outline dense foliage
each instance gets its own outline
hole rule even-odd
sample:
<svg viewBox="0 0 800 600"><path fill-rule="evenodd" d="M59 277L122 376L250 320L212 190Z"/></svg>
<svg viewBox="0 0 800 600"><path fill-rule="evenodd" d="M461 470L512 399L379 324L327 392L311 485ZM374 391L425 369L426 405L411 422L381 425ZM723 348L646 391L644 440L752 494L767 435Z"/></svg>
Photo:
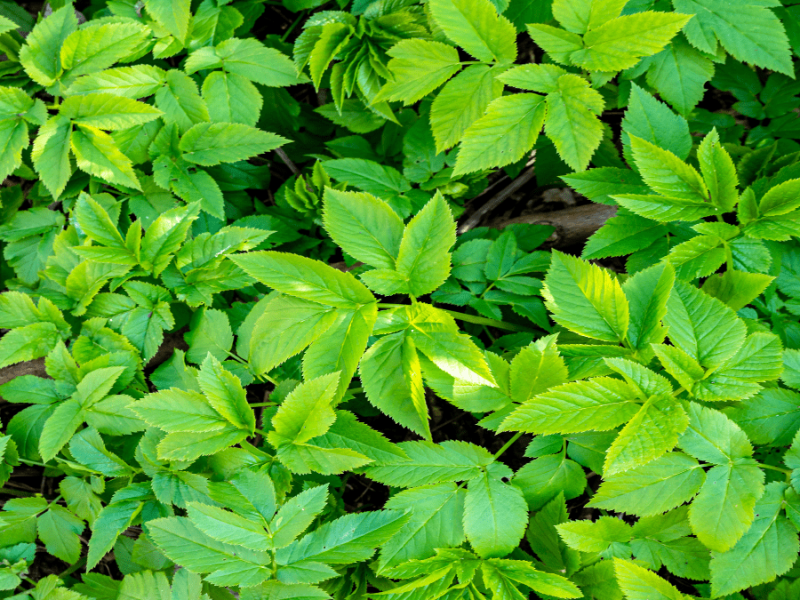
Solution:
<svg viewBox="0 0 800 600"><path fill-rule="evenodd" d="M59 1L48 4L0 2L0 243L2 247L0 310L0 598L43 600L260 600L265 599L520 600L527 598L786 600L800 598L800 89L794 75L800 50L800 5L794 0L162 0ZM584 204L607 204L617 211L584 244L551 250L553 227L506 220L501 227L460 226L503 185L531 194L565 186ZM497 200L507 216L521 214L509 193Z"/></svg>

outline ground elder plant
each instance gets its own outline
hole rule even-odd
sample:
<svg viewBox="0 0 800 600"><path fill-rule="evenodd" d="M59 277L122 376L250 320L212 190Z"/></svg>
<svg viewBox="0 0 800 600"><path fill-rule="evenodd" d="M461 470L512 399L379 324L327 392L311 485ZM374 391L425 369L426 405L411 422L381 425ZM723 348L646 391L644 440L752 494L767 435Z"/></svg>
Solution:
<svg viewBox="0 0 800 600"><path fill-rule="evenodd" d="M63 0L0 5L0 598L40 600L510 600L568 598L591 600L787 600L800 598L800 92L795 76L800 47L800 5L793 1L643 0Z"/></svg>

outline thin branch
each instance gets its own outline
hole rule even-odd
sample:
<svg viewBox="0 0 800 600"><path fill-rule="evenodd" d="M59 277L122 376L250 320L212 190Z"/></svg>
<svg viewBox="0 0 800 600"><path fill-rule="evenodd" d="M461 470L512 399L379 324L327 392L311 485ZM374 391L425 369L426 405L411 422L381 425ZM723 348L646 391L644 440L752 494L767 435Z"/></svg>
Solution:
<svg viewBox="0 0 800 600"><path fill-rule="evenodd" d="M553 226L555 230L545 243L550 247L568 247L585 241L610 218L615 216L617 207L603 204L586 204L558 211L535 213L509 219L502 219L489 223L489 227L501 229L516 223L529 224L539 224Z"/></svg>
<svg viewBox="0 0 800 600"><path fill-rule="evenodd" d="M286 165L287 165L294 175L299 175L300 171L299 169L282 148L278 148L274 151Z"/></svg>
<svg viewBox="0 0 800 600"><path fill-rule="evenodd" d="M524 171L513 181L472 214L458 229L458 233L462 234L470 230L476 226L484 216L498 206L512 194L517 191L534 177L535 173L535 165L529 167Z"/></svg>

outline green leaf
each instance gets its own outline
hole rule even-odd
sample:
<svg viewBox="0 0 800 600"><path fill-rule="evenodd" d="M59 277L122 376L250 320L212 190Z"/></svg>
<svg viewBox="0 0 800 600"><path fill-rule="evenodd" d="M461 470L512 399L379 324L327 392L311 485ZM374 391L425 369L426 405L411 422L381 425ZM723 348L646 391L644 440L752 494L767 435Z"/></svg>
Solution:
<svg viewBox="0 0 800 600"><path fill-rule="evenodd" d="M485 114L473 123L465 132L453 172L454 176L499 166L507 165L519 160L531 150L538 136L545 118L545 107L542 96L531 94L519 94L497 98L489 104Z"/></svg>
<svg viewBox="0 0 800 600"><path fill-rule="evenodd" d="M475 552L483 558L505 556L517 547L524 534L528 519L526 502L521 491L515 486L505 482L490 472L485 472L477 478L470 481L465 499L463 521L465 534Z"/></svg>
<svg viewBox="0 0 800 600"><path fill-rule="evenodd" d="M240 161L272 150L289 141L280 136L238 123L198 123L192 127L180 138L180 149L186 162L207 166Z"/></svg>
<svg viewBox="0 0 800 600"><path fill-rule="evenodd" d="M647 517L662 513L679 506L693 497L700 488L705 479L704 471L695 459L679 452L670 452L652 462L606 478L590 501L589 506Z"/></svg>
<svg viewBox="0 0 800 600"><path fill-rule="evenodd" d="M669 451L674 447L680 435L688 425L688 417L679 403L670 396L655 396L648 400L620 432L608 451L604 468L604 476L611 476L648 463Z"/></svg>
<svg viewBox="0 0 800 600"><path fill-rule="evenodd" d="M663 343L667 331L662 323L667 311L667 304L674 281L674 271L666 262L639 272L624 282L622 287L629 304L631 317L627 337L632 346L638 350L645 350L651 344Z"/></svg>
<svg viewBox="0 0 800 600"><path fill-rule="evenodd" d="M693 47L681 36L676 36L665 49L645 61L648 65L647 84L656 89L662 98L670 104L682 115L688 115L702 99L705 93L705 84L714 76L714 63L706 56Z"/></svg>
<svg viewBox="0 0 800 600"><path fill-rule="evenodd" d="M780 482L773 482L768 485L764 494L756 504L755 510L757 516L749 530L728 552L712 552L711 569L711 581L712 591L715 596L731 594L740 590L771 581L791 568L800 549L796 527L781 513L784 503L783 496L787 486Z"/></svg>
<svg viewBox="0 0 800 600"><path fill-rule="evenodd" d="M72 120L75 124L84 125L107 130L116 130L125 129L151 121L159 117L162 112L144 103L116 95L104 93L94 93L85 95L68 97L61 105L60 114Z"/></svg>
<svg viewBox="0 0 800 600"><path fill-rule="evenodd" d="M457 547L464 542L465 536L463 524L465 490L450 482L435 484L402 491L392 496L386 504L386 509L410 512L409 521L380 549L380 571L413 559L424 559L432 556L437 548Z"/></svg>
<svg viewBox="0 0 800 600"><path fill-rule="evenodd" d="M630 136L635 136L672 153L682 160L687 158L692 148L692 140L686 119L674 113L663 103L657 100L650 94L634 83L631 88L629 103L622 124L623 128L622 139L626 157L630 151Z"/></svg>
<svg viewBox="0 0 800 600"><path fill-rule="evenodd" d="M58 453L70 440L80 425L84 422L85 410L78 401L71 399L59 405L47 421L42 431L39 444L39 451L44 461L48 461L54 458Z"/></svg>
<svg viewBox="0 0 800 600"><path fill-rule="evenodd" d="M217 412L228 420L231 424L252 434L255 429L255 416L246 399L246 395L239 378L224 369L217 359L212 356L207 356L200 369L198 377L198 383L208 402Z"/></svg>
<svg viewBox="0 0 800 600"><path fill-rule="evenodd" d="M161 86L155 93L155 106L164 113L163 118L166 124L176 124L180 133L184 133L196 124L207 122L210 118L207 106L198 91L196 83L186 74L178 70L168 70L166 76L166 85Z"/></svg>
<svg viewBox="0 0 800 600"><path fill-rule="evenodd" d="M125 248L125 242L116 226L111 219L104 207L88 194L81 192L75 206L75 216L82 231L93 240L105 246L115 248Z"/></svg>
<svg viewBox="0 0 800 600"><path fill-rule="evenodd" d="M184 337L189 346L186 355L187 360L196 364L201 364L209 354L218 360L226 360L232 347L234 337L227 315L220 310L205 308L196 312L193 316L190 330Z"/></svg>
<svg viewBox="0 0 800 600"><path fill-rule="evenodd" d="M727 151L721 146L718 134L715 129L706 136L698 149L698 159L705 183L708 187L711 202L720 208L722 212L729 212L734 208L738 200L737 186L738 180L733 162Z"/></svg>
<svg viewBox="0 0 800 600"><path fill-rule="evenodd" d="M308 80L299 78L296 70L290 59L276 49L267 47L254 38L243 39L231 38L219 44L213 51L212 65L194 60L207 49L204 48L194 53L187 59L186 70L190 74L201 68L213 68L221 65L227 73L238 75L254 82L270 87L287 86Z"/></svg>
<svg viewBox="0 0 800 600"><path fill-rule="evenodd" d="M669 337L673 344L684 351L706 368L718 367L737 352L745 341L745 324L727 307L718 300L683 282L677 280L667 303L667 313L663 322L669 329Z"/></svg>
<svg viewBox="0 0 800 600"><path fill-rule="evenodd" d="M394 79L387 82L373 101L401 101L406 105L414 104L423 97L432 92L460 70L461 66L457 50L451 46L440 42L417 39L404 39L395 44L387 53L392 59L386 64Z"/></svg>
<svg viewBox="0 0 800 600"><path fill-rule="evenodd" d="M275 549L287 546L306 530L326 506L328 495L328 489L326 485L319 485L306 490L286 501L269 524L273 537L272 541Z"/></svg>
<svg viewBox="0 0 800 600"><path fill-rule="evenodd" d="M184 42L188 33L191 14L190 8L191 0L145 0L145 7L147 11L157 22L180 42Z"/></svg>
<svg viewBox="0 0 800 600"><path fill-rule="evenodd" d="M759 273L746 273L734 270L726 270L725 273L713 275L705 280L701 289L707 294L723 302L734 311L739 311L761 295L764 291L773 281L773 277Z"/></svg>
<svg viewBox="0 0 800 600"><path fill-rule="evenodd" d="M408 520L408 515L395 511L382 510L346 515L323 525L318 529L277 552L276 557L279 565L290 565L305 560L313 560L333 564L345 564L369 559L377 547L382 545L398 532Z"/></svg>
<svg viewBox="0 0 800 600"><path fill-rule="evenodd" d="M550 269L545 280L545 286L542 292L547 307L551 312L554 320L561 325L582 335L603 341L616 342L625 339L629 323L629 306L621 287L608 271L597 266L554 250Z"/></svg>
<svg viewBox="0 0 800 600"><path fill-rule="evenodd" d="M3 139L3 143L0 147L0 177L4 179L15 171L22 163L22 151L29 146L28 132L28 128L25 122L21 119L0 120L0 135Z"/></svg>
<svg viewBox="0 0 800 600"><path fill-rule="evenodd" d="M690 43L701 51L712 54L717 50L717 40L734 58L792 76L791 55L787 37L781 22L769 8L773 3L766 4L753 1L741 4L734 15L727 10L727 5L719 0L673 0L675 10L696 15L685 27L685 33Z"/></svg>
<svg viewBox="0 0 800 600"><path fill-rule="evenodd" d="M326 230L337 245L354 258L374 267L379 268L394 269L404 230L403 222L387 203L367 193L345 192L328 188L325 190L323 220Z"/></svg>
<svg viewBox="0 0 800 600"><path fill-rule="evenodd" d="M782 348L780 340L776 335L764 332L757 332L749 335L737 353L698 383L692 391L698 398L705 400L738 399L748 397L761 388L755 383L777 379L783 370Z"/></svg>
<svg viewBox="0 0 800 600"><path fill-rule="evenodd" d="M490 559L482 562L482 570L484 577L493 593L493 598L512 598L516 600L521 600L525 597L512 582L526 586L541 594L558 598L581 598L581 592L574 584L561 576L536 570L531 563L527 561L503 559Z"/></svg>
<svg viewBox="0 0 800 600"><path fill-rule="evenodd" d="M504 85L495 77L498 69L483 65L470 65L444 86L431 105L430 119L431 129L435 140L437 153L442 152L459 142L468 128L483 115L491 102L501 96Z"/></svg>
<svg viewBox="0 0 800 600"><path fill-rule="evenodd" d="M613 543L624 543L630 541L632 534L632 528L622 520L607 516L602 516L593 522L588 520L570 521L556 526L560 536L568 546L582 552L603 552Z"/></svg>
<svg viewBox="0 0 800 600"><path fill-rule="evenodd" d="M377 303L370 303L354 311L338 311L337 318L330 328L311 344L303 358L303 375L306 380L333 373L340 373L337 395L337 400L343 396L352 378L365 351L377 317Z"/></svg>
<svg viewBox="0 0 800 600"><path fill-rule="evenodd" d="M484 62L513 62L517 56L515 27L504 17L500 16L494 6L487 0L433 0L429 9L434 21L449 39L474 57Z"/></svg>
<svg viewBox="0 0 800 600"><path fill-rule="evenodd" d="M689 515L692 529L699 539L708 547L719 552L724 552L731 548L753 522L755 503L763 492L764 473L751 458L753 448L743 431L720 412L691 403L689 407L690 424L680 441L680 448L699 459L718 465L708 471L706 480L691 507Z"/></svg>
<svg viewBox="0 0 800 600"><path fill-rule="evenodd" d="M685 596L669 583L654 573L630 561L614 558L614 567L618 582L626 597L630 600L685 600Z"/></svg>
<svg viewBox="0 0 800 600"><path fill-rule="evenodd" d="M558 78L555 90L547 95L547 116L545 124L545 132L555 145L559 155L569 166L578 171L585 169L603 137L602 125L598 117L603 112L604 104L602 96L595 90L591 88L586 80L574 74L565 74Z"/></svg>
<svg viewBox="0 0 800 600"><path fill-rule="evenodd" d="M315 88L319 89L320 84L324 73L335 56L340 53L349 40L353 32L353 28L348 24L337 22L327 22L322 27L320 37L314 46L309 63L310 72Z"/></svg>
<svg viewBox="0 0 800 600"><path fill-rule="evenodd" d="M573 52L569 57L572 63L585 69L605 72L616 71L633 67L641 57L658 53L690 19L692 15L646 11L613 19L594 29L589 30L583 38L584 49Z"/></svg>
<svg viewBox="0 0 800 600"><path fill-rule="evenodd" d="M43 19L33 28L19 54L20 62L29 76L38 84L44 86L51 86L60 75L61 63L59 59L59 53L65 40L77 30L78 24L74 9L70 6L65 6L55 11L47 19Z"/></svg>
<svg viewBox="0 0 800 600"><path fill-rule="evenodd" d="M553 14L564 29L574 33L585 34L588 29L594 29L608 21L618 17L625 3L621 0L604 1L596 0L581 0L577 2L571 2L564 0L555 0L553 4Z"/></svg>
<svg viewBox="0 0 800 600"><path fill-rule="evenodd" d="M53 349L61 338L55 325L51 323L33 323L29 325L11 330L0 339L0 368L25 361L43 357Z"/></svg>
<svg viewBox="0 0 800 600"><path fill-rule="evenodd" d="M272 421L274 431L270 432L269 439L270 443L277 448L289 444L301 444L325 433L330 427L336 418L331 404L334 398L339 378L338 372L308 381L298 386L281 404Z"/></svg>
<svg viewBox="0 0 800 600"><path fill-rule="evenodd" d="M786 389L774 388L762 390L754 396L744 400L725 410L725 414L744 430L748 437L754 444L768 446L783 446L790 445L796 431L800 429L800 394Z"/></svg>
<svg viewBox="0 0 800 600"><path fill-rule="evenodd" d="M133 475L133 469L118 456L108 451L102 438L96 429L90 427L81 431L72 438L69 448L71 454L81 463L91 469L110 477Z"/></svg>
<svg viewBox="0 0 800 600"><path fill-rule="evenodd" d="M759 204L759 213L763 216L775 216L787 214L797 209L800 205L800 198L797 197L800 192L800 179L792 179L770 188L762 198Z"/></svg>
<svg viewBox="0 0 800 600"><path fill-rule="evenodd" d="M578 35L553 26L542 24L534 24L532 23L527 25L529 34L535 43L539 46L557 62L564 64L570 64L570 57L574 52L582 50L584 47L582 38Z"/></svg>
<svg viewBox="0 0 800 600"><path fill-rule="evenodd" d="M593 379L569 383L555 387L521 405L503 421L500 431L523 431L542 434L563 433L573 433L591 430L602 431L612 429L631 419L639 410L639 404L635 403L636 394L625 382L605 377L599 377Z"/></svg>
<svg viewBox="0 0 800 600"><path fill-rule="evenodd" d="M266 373L301 351L324 334L338 319L338 313L327 306L287 296L279 296L268 303L261 317L256 321L250 340L249 348L245 347L251 367L258 374Z"/></svg>
<svg viewBox="0 0 800 600"><path fill-rule="evenodd" d="M580 257L586 260L605 258L612 256L623 256L647 248L652 244L654 239L662 237L668 232L661 223L632 214L621 208L615 216L607 220L600 229L589 238ZM573 187L575 187L570 176L568 183ZM593 169L583 173L593 173L599 169ZM583 193L578 186L577 191Z"/></svg>
<svg viewBox="0 0 800 600"><path fill-rule="evenodd" d="M159 216L150 226L145 233L141 246L141 266L152 271L154 275L160 274L167 266L172 259L172 255L177 252L183 243L189 228L199 212L199 205L196 203L168 210Z"/></svg>
<svg viewBox="0 0 800 600"><path fill-rule="evenodd" d="M116 184L141 190L141 186L133 170L131 160L119 150L111 136L97 128L86 125L79 125L71 134L71 147L75 155L77 166L88 173L106 180L110 183Z"/></svg>
<svg viewBox="0 0 800 600"><path fill-rule="evenodd" d="M385 167L376 162L358 158L345 158L325 161L323 167L325 172L334 179L348 184L367 192L390 198L410 190L410 184L398 171L391 167Z"/></svg>
<svg viewBox="0 0 800 600"><path fill-rule="evenodd" d="M148 534L158 547L174 562L195 573L212 573L204 579L216 585L240 585L244 587L252 586L262 582L271 576L271 571L266 567L267 555L243 548L222 543L211 538L194 526L188 518L171 517L152 520L147 523Z"/></svg>
<svg viewBox="0 0 800 600"><path fill-rule="evenodd" d="M54 198L58 198L63 191L72 173L72 169L69 161L70 141L73 131L71 121L61 116L51 117L40 129L34 143L31 157L35 168L45 186Z"/></svg>
<svg viewBox="0 0 800 600"><path fill-rule="evenodd" d="M455 243L455 224L450 209L441 194L437 194L411 220L406 227L401 240L397 257L396 270L408 280L408 292L418 297L432 292L446 280L450 272L450 249Z"/></svg>
<svg viewBox="0 0 800 600"><path fill-rule="evenodd" d="M271 542L262 525L233 512L198 502L189 502L187 505L188 515L194 526L207 535L217 541L244 547L256 551L264 551L270 549Z"/></svg>
<svg viewBox="0 0 800 600"><path fill-rule="evenodd" d="M252 277L284 294L325 305L351 309L375 301L374 296L350 274L340 271L321 262L297 255L279 252L251 252L245 255L230 256L230 259Z"/></svg>
<svg viewBox="0 0 800 600"><path fill-rule="evenodd" d="M257 124L261 111L263 99L260 93L253 83L240 75L218 71L214 71L203 81L202 96L208 108L210 118L213 122L224 123L238 123L253 127Z"/></svg>
<svg viewBox="0 0 800 600"><path fill-rule="evenodd" d="M637 166L644 180L650 187L654 191L665 196L698 202L705 202L708 196L708 191L699 173L692 167L683 162L671 152L660 148L649 142L630 134L632 152Z"/></svg>
<svg viewBox="0 0 800 600"><path fill-rule="evenodd" d="M167 73L158 67L147 65L136 65L124 67L117 67L79 77L66 91L67 96L98 94L111 94L136 100L155 94L166 82Z"/></svg>
<svg viewBox="0 0 800 600"><path fill-rule="evenodd" d="M39 537L45 545L47 552L68 563L74 563L80 558L81 546L79 535L85 528L84 522L66 509L58 505L51 505L48 510L37 519L37 528Z"/></svg>
<svg viewBox="0 0 800 600"><path fill-rule="evenodd" d="M142 502L150 492L150 486L146 484L135 484L117 492L107 506L103 508L92 526L92 536L90 540L87 561L87 568L93 568L112 548L119 535L128 527L141 510Z"/></svg>
<svg viewBox="0 0 800 600"><path fill-rule="evenodd" d="M60 51L60 60L62 68L69 73L70 80L74 80L77 76L99 72L111 66L118 61L127 57L136 52L149 36L149 29L135 22L109 23L85 27L73 32L65 39Z"/></svg>
<svg viewBox="0 0 800 600"><path fill-rule="evenodd" d="M459 332L454 320L449 314L424 303L418 303L407 310L411 329L409 333L416 347L432 362L439 368L455 378L473 384L492 386L496 385L491 371L482 353L469 337Z"/></svg>
<svg viewBox="0 0 800 600"><path fill-rule="evenodd" d="M518 402L524 402L537 396L547 391L553 387L567 382L569 378L568 370L563 359L559 354L554 339L550 337L541 339L519 351L512 361L509 372L510 378L510 395Z"/></svg>
<svg viewBox="0 0 800 600"><path fill-rule="evenodd" d="M367 350L360 362L360 376L368 401L382 412L401 425L421 435L429 437L428 411L423 388L421 373L410 368L417 359L414 343L403 333L395 333L381 338Z"/></svg>
<svg viewBox="0 0 800 600"><path fill-rule="evenodd" d="M407 459L400 459L388 464L368 467L367 473L369 477L387 485L402 487L415 487L450 481L470 480L479 476L485 467L493 462L493 457L482 447L459 441L446 441L439 444L429 442L419 441L417 442L403 442L398 445L407 456Z"/></svg>

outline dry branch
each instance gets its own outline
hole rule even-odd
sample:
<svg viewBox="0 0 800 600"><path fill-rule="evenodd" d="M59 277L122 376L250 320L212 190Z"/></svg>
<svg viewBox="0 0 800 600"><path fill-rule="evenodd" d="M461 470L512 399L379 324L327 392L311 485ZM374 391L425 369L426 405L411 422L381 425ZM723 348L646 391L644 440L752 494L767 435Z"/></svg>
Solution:
<svg viewBox="0 0 800 600"><path fill-rule="evenodd" d="M546 242L548 247L567 247L584 242L610 218L616 214L617 207L601 204L587 204L557 211L534 213L510 219L501 219L492 222L487 226L500 229L516 223L550 225L556 229Z"/></svg>

